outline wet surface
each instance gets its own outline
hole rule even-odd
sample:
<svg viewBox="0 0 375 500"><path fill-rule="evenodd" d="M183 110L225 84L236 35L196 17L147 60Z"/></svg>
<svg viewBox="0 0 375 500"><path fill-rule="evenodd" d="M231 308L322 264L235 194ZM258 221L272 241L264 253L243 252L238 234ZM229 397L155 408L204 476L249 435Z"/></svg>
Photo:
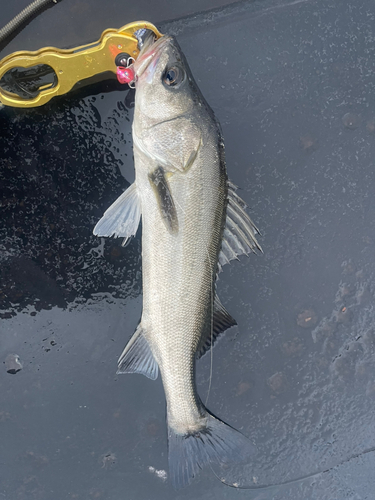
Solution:
<svg viewBox="0 0 375 500"><path fill-rule="evenodd" d="M132 94L117 84L106 82L66 96L34 110L0 109L0 172L1 217L0 234L0 357L3 368L0 373L0 424L2 443L0 451L1 499L117 499L120 495L139 499L160 498L318 500L375 498L373 475L375 450L375 334L374 323L375 263L375 203L373 199L375 143L374 61L375 41L373 33L375 7L370 0L343 3L319 1L273 2L268 0L235 4L210 13L157 25L163 33L176 33L200 88L223 125L229 177L237 185L263 235L260 241L265 253L225 267L218 284L220 300L239 323L216 344L213 354L213 377L208 403L210 410L249 436L258 447L256 464L228 473L241 484L254 487L288 481L317 472L329 471L293 484L254 491L239 491L223 486L208 469L187 489L175 493L168 484L164 391L160 379L154 382L137 375L115 376L117 358L137 325L141 311L141 248L139 235L124 249L120 241L94 238L91 231L101 214L133 180L131 132ZM120 16L114 1L108 9L98 2L95 16L82 3L65 0L29 25L0 56L18 49L36 49L46 45L73 45L97 39L106 27L116 27L143 17L155 23L194 12L160 3L157 15L139 5ZM206 397L210 373L210 356L198 362L198 384L203 401ZM56 29L56 20L79 22L86 28L73 34L71 25L63 32ZM7 20L25 5L16 1L7 11ZM211 3L198 8L220 7Z"/></svg>

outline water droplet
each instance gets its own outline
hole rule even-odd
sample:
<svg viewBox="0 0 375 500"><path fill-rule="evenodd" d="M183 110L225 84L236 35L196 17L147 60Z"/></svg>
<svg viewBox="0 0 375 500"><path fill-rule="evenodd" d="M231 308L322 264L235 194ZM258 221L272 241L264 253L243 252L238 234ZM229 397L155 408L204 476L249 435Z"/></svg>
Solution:
<svg viewBox="0 0 375 500"><path fill-rule="evenodd" d="M23 368L23 366L18 355L16 354L10 354L6 357L5 362L7 373L14 374L15 374Z"/></svg>
<svg viewBox="0 0 375 500"><path fill-rule="evenodd" d="M359 115L352 113L347 113L342 117L342 121L345 127L351 129L355 129L359 126L360 120L360 119Z"/></svg>

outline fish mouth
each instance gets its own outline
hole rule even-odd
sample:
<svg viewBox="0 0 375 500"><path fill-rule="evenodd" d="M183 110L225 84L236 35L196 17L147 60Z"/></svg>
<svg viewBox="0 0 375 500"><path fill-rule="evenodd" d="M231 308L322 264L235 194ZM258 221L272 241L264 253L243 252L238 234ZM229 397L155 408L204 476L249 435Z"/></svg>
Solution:
<svg viewBox="0 0 375 500"><path fill-rule="evenodd" d="M135 75L137 79L144 73L151 63L156 64L159 58L161 53L166 45L172 41L173 37L164 35L155 42L150 45L145 46L141 51L134 65Z"/></svg>

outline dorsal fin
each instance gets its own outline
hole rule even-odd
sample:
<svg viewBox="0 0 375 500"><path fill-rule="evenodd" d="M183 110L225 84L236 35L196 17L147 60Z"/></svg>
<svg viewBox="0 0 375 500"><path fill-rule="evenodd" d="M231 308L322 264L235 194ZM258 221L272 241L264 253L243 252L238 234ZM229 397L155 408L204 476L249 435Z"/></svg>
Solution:
<svg viewBox="0 0 375 500"><path fill-rule="evenodd" d="M243 254L247 255L251 252L256 253L256 249L262 252L262 248L257 241L256 235L260 233L258 229L245 211L246 205L244 201L237 195L236 191L237 187L228 180L228 197L227 214L221 249L219 256L219 263L221 267L231 261L238 258L238 256Z"/></svg>
<svg viewBox="0 0 375 500"><path fill-rule="evenodd" d="M134 334L129 341L120 357L118 361L118 367L117 374L130 373L140 373L153 380L157 379L158 373L158 365L155 360L146 338L140 322Z"/></svg>
<svg viewBox="0 0 375 500"><path fill-rule="evenodd" d="M213 321L212 330L210 328L205 336L202 336L200 344L197 351L197 359L204 355L213 345L219 335L229 328L233 326L237 325L237 323L234 319L226 310L215 293L215 295L213 307L214 307L213 314Z"/></svg>

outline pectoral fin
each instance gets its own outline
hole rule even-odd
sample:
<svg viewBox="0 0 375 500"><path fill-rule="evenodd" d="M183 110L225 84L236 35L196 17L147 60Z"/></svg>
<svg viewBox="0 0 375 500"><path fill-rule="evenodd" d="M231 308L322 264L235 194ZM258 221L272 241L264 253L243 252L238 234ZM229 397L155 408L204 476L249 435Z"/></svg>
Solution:
<svg viewBox="0 0 375 500"><path fill-rule="evenodd" d="M173 234L178 232L178 221L176 209L169 185L163 168L159 166L149 175L149 179L157 200L161 215L164 222L169 231Z"/></svg>
<svg viewBox="0 0 375 500"><path fill-rule="evenodd" d="M118 367L117 374L132 373L140 373L153 380L157 379L158 373L158 365L155 360L141 325L139 324L136 331L126 346L118 361Z"/></svg>
<svg viewBox="0 0 375 500"><path fill-rule="evenodd" d="M135 234L139 225L141 214L141 203L135 182L106 210L106 211L93 230L93 234L99 236L112 236L129 238Z"/></svg>
<svg viewBox="0 0 375 500"><path fill-rule="evenodd" d="M229 328L233 326L237 325L237 323L233 317L229 314L221 303L217 295L215 294L214 302L213 307L213 322L212 326L204 337L202 337L200 344L197 351L197 357L198 359L204 355L213 345L219 335Z"/></svg>

